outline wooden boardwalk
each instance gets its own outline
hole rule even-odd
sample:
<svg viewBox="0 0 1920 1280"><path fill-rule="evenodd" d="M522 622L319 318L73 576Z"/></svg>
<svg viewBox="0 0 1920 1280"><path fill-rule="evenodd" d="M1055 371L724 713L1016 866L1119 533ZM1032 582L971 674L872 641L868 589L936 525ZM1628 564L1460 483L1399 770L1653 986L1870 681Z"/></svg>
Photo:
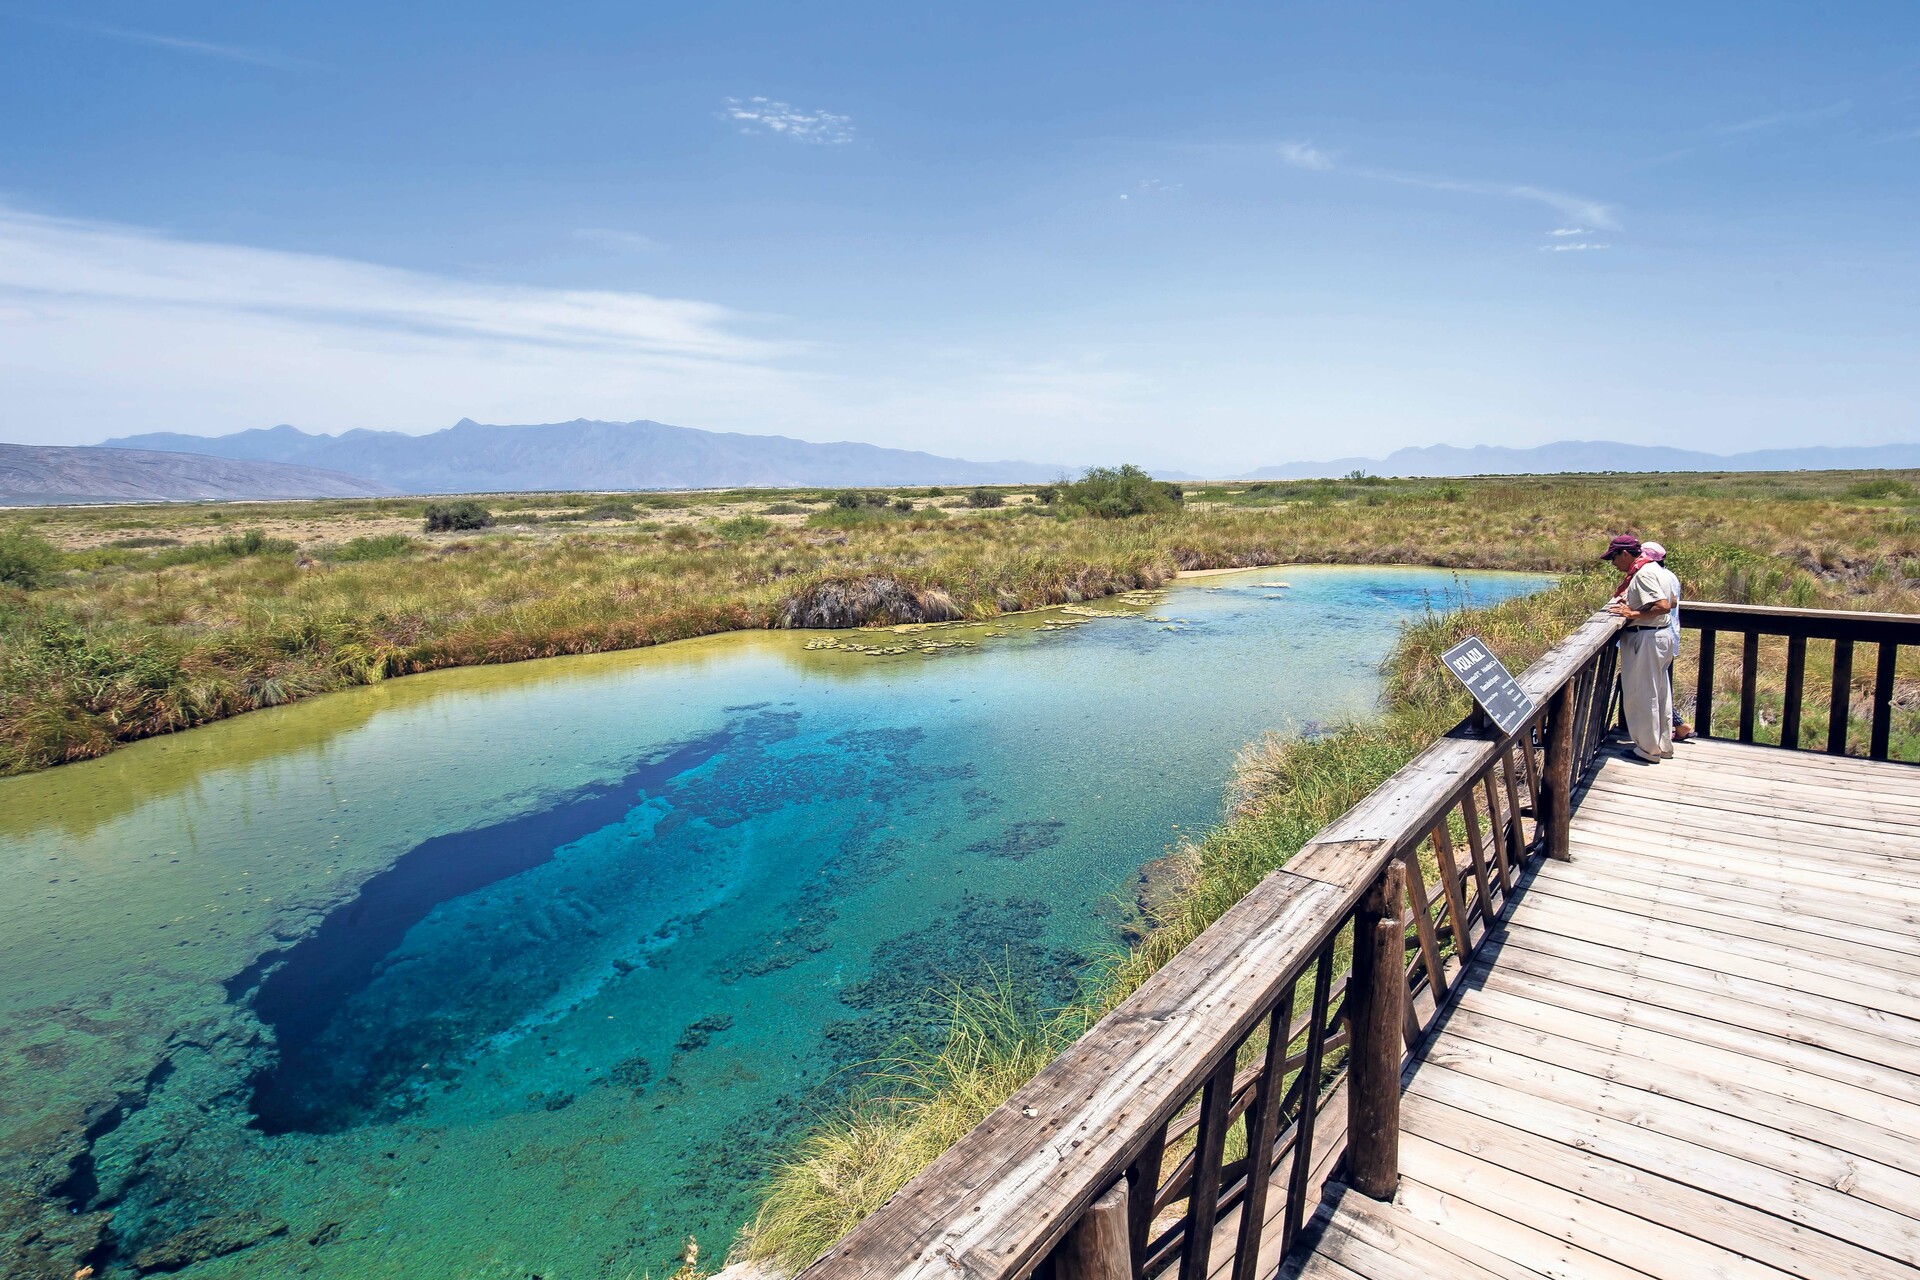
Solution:
<svg viewBox="0 0 1920 1280"><path fill-rule="evenodd" d="M1458 985L1454 1004L1408 1074L1402 1106L1399 1193L1388 1203L1331 1187L1311 1254L1295 1257L1290 1273L1331 1280L1449 1277L1910 1277L1920 1278L1920 768L1712 741L1678 745L1676 759L1653 767L1610 757L1596 771L1572 818L1570 862L1542 861Z"/></svg>

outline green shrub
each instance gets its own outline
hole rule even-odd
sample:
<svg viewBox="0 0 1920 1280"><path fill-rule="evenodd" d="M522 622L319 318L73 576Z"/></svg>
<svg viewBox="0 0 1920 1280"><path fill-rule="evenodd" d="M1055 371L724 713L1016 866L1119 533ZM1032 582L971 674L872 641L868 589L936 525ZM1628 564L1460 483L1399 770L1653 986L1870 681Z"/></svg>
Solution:
<svg viewBox="0 0 1920 1280"><path fill-rule="evenodd" d="M810 514L805 523L808 528L843 529L865 528L897 519L893 512L885 508L873 508L862 505L849 508L837 504Z"/></svg>
<svg viewBox="0 0 1920 1280"><path fill-rule="evenodd" d="M0 532L0 582L29 591L49 584L58 573L60 565L60 554L57 548L45 538L23 527L16 526Z"/></svg>
<svg viewBox="0 0 1920 1280"><path fill-rule="evenodd" d="M856 490L842 490L834 495L833 503L836 508L844 510L858 510L863 504L863 496Z"/></svg>
<svg viewBox="0 0 1920 1280"><path fill-rule="evenodd" d="M112 540L103 544L104 547L114 549L146 549L167 546L179 546L179 540L171 537L153 536L135 536Z"/></svg>
<svg viewBox="0 0 1920 1280"><path fill-rule="evenodd" d="M1856 483L1844 490L1847 497L1865 499L1907 499L1916 495L1913 486L1887 475Z"/></svg>
<svg viewBox="0 0 1920 1280"><path fill-rule="evenodd" d="M700 541L698 533L691 525L680 524L667 529L661 536L662 541L675 547L692 547Z"/></svg>
<svg viewBox="0 0 1920 1280"><path fill-rule="evenodd" d="M211 545L223 554L236 558L268 554L291 554L297 549L295 544L289 540L268 538L263 530L258 528L249 528L240 534L228 536Z"/></svg>
<svg viewBox="0 0 1920 1280"><path fill-rule="evenodd" d="M911 513L914 509L914 505L911 499L905 497L895 498L891 505L894 511L902 513Z"/></svg>
<svg viewBox="0 0 1920 1280"><path fill-rule="evenodd" d="M429 503L425 510L425 531L430 532L444 532L483 529L493 524L492 514L481 504L473 499L447 503Z"/></svg>
<svg viewBox="0 0 1920 1280"><path fill-rule="evenodd" d="M945 492L944 488L937 486L930 486L925 491L925 496L931 498L945 496Z"/></svg>
<svg viewBox="0 0 1920 1280"><path fill-rule="evenodd" d="M716 530L721 537L730 542L742 541L763 536L771 530L772 526L771 522L753 515L742 515L717 524Z"/></svg>
<svg viewBox="0 0 1920 1280"><path fill-rule="evenodd" d="M1111 519L1147 514L1170 513L1184 504L1184 492L1179 485L1158 481L1138 466L1124 465L1117 468L1094 467L1087 470L1082 479L1066 486L1060 498L1060 505L1076 513Z"/></svg>
<svg viewBox="0 0 1920 1280"><path fill-rule="evenodd" d="M1057 501L1060 493L1058 486L1048 485L1039 487L1034 490L1033 497L1036 502L1045 505L1050 505Z"/></svg>
<svg viewBox="0 0 1920 1280"><path fill-rule="evenodd" d="M340 563L383 560L407 554L421 544L404 533L358 537L336 547L320 549L321 557L329 561Z"/></svg>
<svg viewBox="0 0 1920 1280"><path fill-rule="evenodd" d="M577 522L633 519L636 513L632 502L616 500L598 504L582 510L557 513L547 518L548 522Z"/></svg>
<svg viewBox="0 0 1920 1280"><path fill-rule="evenodd" d="M996 491L982 487L973 489L966 497L966 505L971 508L982 509L998 508L1004 505L1004 496Z"/></svg>
<svg viewBox="0 0 1920 1280"><path fill-rule="evenodd" d="M803 508L791 502L777 502L764 507L761 512L762 515L777 515L796 514L801 512Z"/></svg>

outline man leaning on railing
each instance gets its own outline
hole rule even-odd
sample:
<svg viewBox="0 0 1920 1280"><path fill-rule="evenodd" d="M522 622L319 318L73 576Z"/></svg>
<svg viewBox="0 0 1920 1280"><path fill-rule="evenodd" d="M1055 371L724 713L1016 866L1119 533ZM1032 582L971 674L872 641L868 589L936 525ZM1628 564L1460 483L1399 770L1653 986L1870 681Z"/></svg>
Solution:
<svg viewBox="0 0 1920 1280"><path fill-rule="evenodd" d="M1657 763L1672 756L1672 691L1666 675L1675 653L1675 643L1667 616L1673 603L1666 593L1663 571L1657 562L1643 555L1641 541L1630 535L1615 535L1602 557L1628 577L1623 589L1607 609L1628 621L1620 641L1623 709L1632 743L1631 755L1647 763Z"/></svg>

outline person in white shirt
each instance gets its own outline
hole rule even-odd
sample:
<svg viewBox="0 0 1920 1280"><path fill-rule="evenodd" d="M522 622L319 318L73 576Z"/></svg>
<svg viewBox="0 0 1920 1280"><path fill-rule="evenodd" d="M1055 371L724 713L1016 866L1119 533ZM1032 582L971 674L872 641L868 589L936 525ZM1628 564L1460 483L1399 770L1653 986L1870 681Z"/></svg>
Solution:
<svg viewBox="0 0 1920 1280"><path fill-rule="evenodd" d="M1627 535L1616 536L1602 557L1629 577L1620 598L1607 606L1609 611L1627 620L1619 644L1623 708L1633 745L1630 754L1647 763L1657 763L1671 756L1671 691L1666 672L1674 656L1673 634L1665 620L1671 606L1661 568L1643 557L1640 540Z"/></svg>
<svg viewBox="0 0 1920 1280"><path fill-rule="evenodd" d="M1670 608L1667 615L1673 636L1674 652L1677 658L1681 637L1680 612L1681 584L1676 574L1665 565L1666 548L1655 540L1642 543L1641 556L1656 563L1660 570L1669 592ZM1694 733L1690 725L1685 722L1672 695L1673 670L1671 661L1668 670L1669 699L1673 704L1671 712L1672 740L1677 742L1691 738Z"/></svg>

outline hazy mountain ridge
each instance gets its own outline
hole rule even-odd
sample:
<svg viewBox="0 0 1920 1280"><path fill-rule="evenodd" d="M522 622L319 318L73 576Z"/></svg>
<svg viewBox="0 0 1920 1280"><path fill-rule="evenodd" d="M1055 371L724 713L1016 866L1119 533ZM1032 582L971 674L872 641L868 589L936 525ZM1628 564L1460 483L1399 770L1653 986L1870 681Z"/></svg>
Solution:
<svg viewBox="0 0 1920 1280"><path fill-rule="evenodd" d="M383 496L395 492L383 485L349 474L307 466L171 452L118 448L0 444L0 505L49 505L154 501L270 499Z"/></svg>
<svg viewBox="0 0 1920 1280"><path fill-rule="evenodd" d="M851 442L819 444L786 437L712 432L644 420L622 423L589 420L522 426L485 425L464 419L453 427L422 435L355 429L336 436L310 434L286 425L209 438L167 433L128 436L105 442L108 446L191 453L322 467L372 479L408 493L443 493L533 490L605 490L853 485L993 484L1048 480L1062 473L1059 466L1024 462L978 462Z"/></svg>
<svg viewBox="0 0 1920 1280"><path fill-rule="evenodd" d="M1315 462L1298 462L1259 468L1244 479L1298 479L1338 477L1357 470L1380 476L1433 477L1615 471L1644 472L1920 469L1920 444L1843 447L1816 446L1718 455L1672 447L1632 445L1601 441L1563 441L1527 448L1482 445L1467 447L1444 445L1402 448L1382 458L1351 457Z"/></svg>

